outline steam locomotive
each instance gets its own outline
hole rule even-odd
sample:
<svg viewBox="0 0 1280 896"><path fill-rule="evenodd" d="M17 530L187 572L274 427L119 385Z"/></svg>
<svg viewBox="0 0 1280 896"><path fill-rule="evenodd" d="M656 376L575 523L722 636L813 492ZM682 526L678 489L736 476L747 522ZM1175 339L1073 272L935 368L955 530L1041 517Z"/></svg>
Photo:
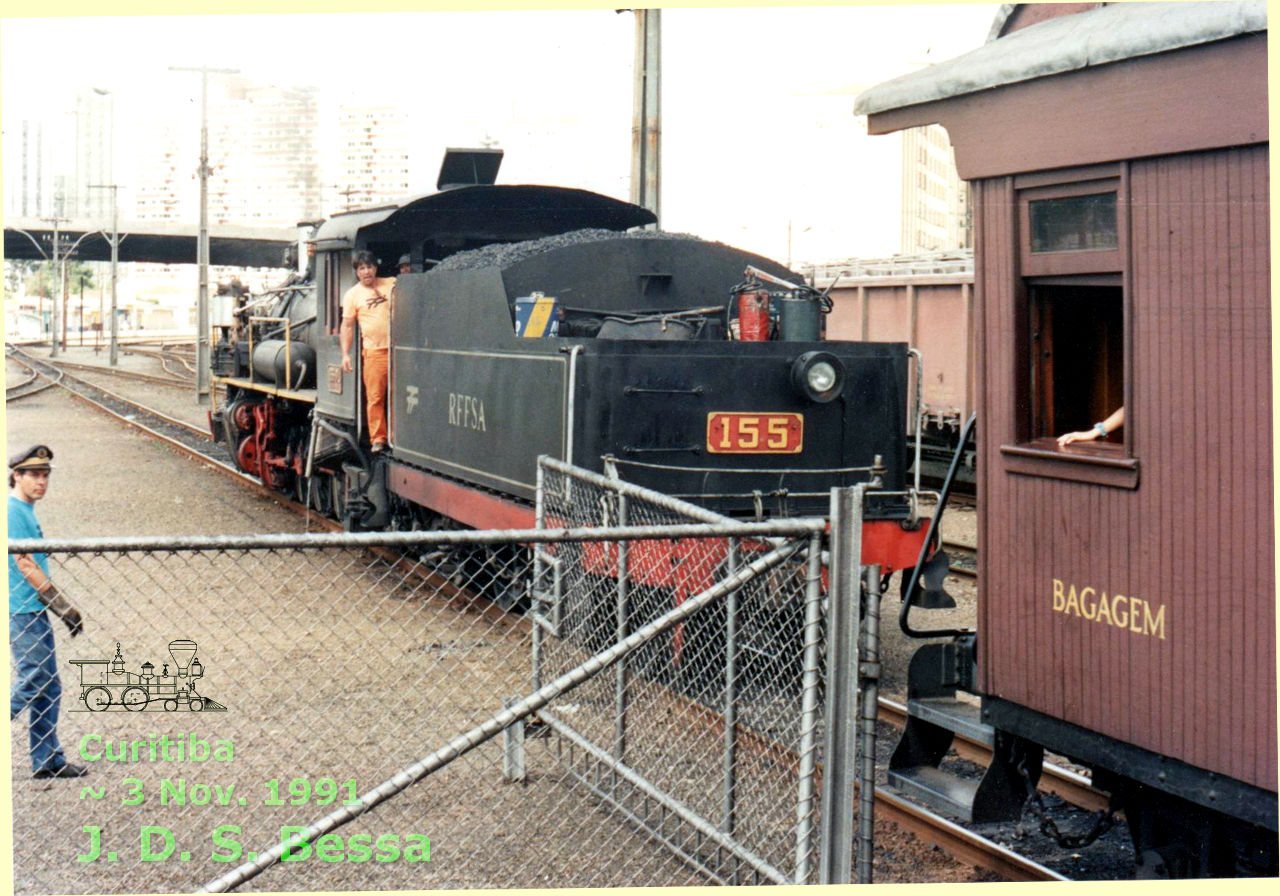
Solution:
<svg viewBox="0 0 1280 896"><path fill-rule="evenodd" d="M907 346L822 340L823 297L778 263L722 244L642 228L656 220L647 209L595 193L562 187L494 184L502 150L447 150L436 192L398 204L344 213L318 225L308 241L315 255L279 289L226 310L212 351L216 398L210 428L241 469L344 521L348 529L532 526L537 456L547 454L598 472L608 457L628 480L738 516L824 512L831 487L879 478L886 492L901 492L906 484ZM395 276L397 260L407 255L415 271L397 279L391 321L388 452L370 452L359 371L342 371L339 335L342 295L354 282L352 255L368 249L381 259L379 276ZM911 512L902 496L883 499L871 512L883 520L904 520Z"/></svg>
<svg viewBox="0 0 1280 896"><path fill-rule="evenodd" d="M101 712L117 706L131 712L162 708L168 713L181 709L194 712L209 711L225 711L226 707L197 692L196 680L203 677L204 669L196 655L197 646L194 641L179 639L168 644L175 671L170 675L169 664L164 664L158 674L151 662L143 663L138 673L126 671L119 642L113 659L73 660L72 664L80 667L80 701L89 712Z"/></svg>

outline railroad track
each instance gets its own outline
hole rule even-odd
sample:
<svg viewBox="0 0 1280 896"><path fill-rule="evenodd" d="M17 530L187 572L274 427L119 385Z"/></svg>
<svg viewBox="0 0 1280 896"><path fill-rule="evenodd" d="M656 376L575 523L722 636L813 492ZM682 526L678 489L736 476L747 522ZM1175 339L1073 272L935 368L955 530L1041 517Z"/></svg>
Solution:
<svg viewBox="0 0 1280 896"><path fill-rule="evenodd" d="M72 364L39 359L19 349L8 351L8 357L23 365L37 375L65 388L76 397L93 405L123 421L190 452L204 454L201 443L212 446L208 433L204 428L173 417L68 372L71 368L81 370L89 368L99 371L91 365Z"/></svg>
<svg viewBox="0 0 1280 896"><path fill-rule="evenodd" d="M968 578L976 579L978 574L976 547L968 544L944 539L941 545L951 559L951 574Z"/></svg>
<svg viewBox="0 0 1280 896"><path fill-rule="evenodd" d="M47 378L43 378L33 369L24 365L25 377L19 382L6 385L6 402L13 401L39 393L56 385L56 381ZM12 357L13 350L6 345L6 357ZM21 364L22 362L15 358L15 362Z"/></svg>
<svg viewBox="0 0 1280 896"><path fill-rule="evenodd" d="M191 386L193 379L189 377L185 378L171 375L163 375L150 374L122 369L58 360L55 365L62 370L73 370L116 377L123 379L165 386L170 386L187 389Z"/></svg>
<svg viewBox="0 0 1280 896"><path fill-rule="evenodd" d="M169 375L180 381L190 382L195 379L196 373L193 355L188 354L185 347L163 343L155 347L135 346L123 349L124 353L154 358Z"/></svg>
<svg viewBox="0 0 1280 896"><path fill-rule="evenodd" d="M44 389L56 385L68 390L74 397L158 439L216 471L297 513L309 515L310 524L330 532L342 529L338 523L316 514L306 505L292 499L246 475L219 457L224 448L211 440L205 429L176 419L58 368L104 370L88 365L55 364L7 346L7 355L33 372L19 387L39 382ZM877 787L876 802L877 820L893 823L926 842L939 846L959 861L992 871L1009 880L1066 880L1061 874L1015 853L889 791ZM1106 797L1093 790L1081 775L1048 767L1042 779L1042 788L1086 809L1104 805ZM474 601L467 592L436 573L425 574L445 599L461 601L474 608ZM956 750L963 757L982 764L990 756L982 745L957 739ZM905 722L905 707L883 698L880 702L882 719L891 725ZM775 756L785 747L762 735L747 731L746 741L754 748ZM386 560L405 570L417 567L413 559L392 551L378 551ZM140 382L147 377L127 377Z"/></svg>

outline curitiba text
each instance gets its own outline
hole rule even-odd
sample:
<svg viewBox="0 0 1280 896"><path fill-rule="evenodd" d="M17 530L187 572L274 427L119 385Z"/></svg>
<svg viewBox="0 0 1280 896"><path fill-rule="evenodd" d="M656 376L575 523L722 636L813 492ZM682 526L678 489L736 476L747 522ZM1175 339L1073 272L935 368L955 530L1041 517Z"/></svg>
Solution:
<svg viewBox="0 0 1280 896"><path fill-rule="evenodd" d="M1054 612L1081 617L1090 621L1106 624L1138 634L1166 640L1166 606L1162 604L1156 605L1137 597L1109 593L1090 586L1080 588L1053 578L1052 605Z"/></svg>
<svg viewBox="0 0 1280 896"><path fill-rule="evenodd" d="M86 734L79 740L79 757L87 762L203 762L208 761L233 762L233 746L231 741L220 739L209 742L193 734L171 736L167 734L152 737L145 740L121 740L109 739L97 734Z"/></svg>

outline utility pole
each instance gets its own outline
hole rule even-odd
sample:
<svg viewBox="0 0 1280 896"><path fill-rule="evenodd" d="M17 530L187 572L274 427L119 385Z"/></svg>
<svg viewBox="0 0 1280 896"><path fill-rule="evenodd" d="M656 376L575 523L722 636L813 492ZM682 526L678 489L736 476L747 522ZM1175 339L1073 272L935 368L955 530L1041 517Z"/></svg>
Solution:
<svg viewBox="0 0 1280 896"><path fill-rule="evenodd" d="M62 298L61 345L63 351L67 350L67 341L69 290L69 272L67 262L71 251L63 255L60 287Z"/></svg>
<svg viewBox="0 0 1280 896"><path fill-rule="evenodd" d="M118 249L121 240L118 229L118 186L115 182L114 96L110 90L93 86L94 92L101 96L110 97L110 128L107 142L110 154L111 183L106 185L90 185L91 189L110 189L112 200L112 235L110 240L111 252L111 290L109 352L109 366L118 366L118 326L117 315Z"/></svg>
<svg viewBox="0 0 1280 896"><path fill-rule="evenodd" d="M90 189L110 189L112 193L112 234L109 241L111 249L111 306L109 349L109 366L118 366L118 347L117 300L118 250L121 239L118 230L118 185L113 183L108 185L90 185Z"/></svg>
<svg viewBox="0 0 1280 896"><path fill-rule="evenodd" d="M170 66L171 71L199 72L201 76L201 138L200 165L198 171L200 182L200 209L197 260L199 271L199 287L197 309L196 363L197 403L204 406L210 404L210 368L208 270L209 261L208 212L208 178L211 172L208 160L208 126L207 107L209 74L237 74L239 70L211 68L207 66L197 67Z"/></svg>
<svg viewBox="0 0 1280 896"><path fill-rule="evenodd" d="M660 215L661 86L660 9L638 9L634 11L636 26L635 74L634 79L631 189L631 201L650 210L656 215Z"/></svg>
<svg viewBox="0 0 1280 896"><path fill-rule="evenodd" d="M59 224L70 219L55 217L42 219L51 223L53 228L52 262L53 274L58 284L58 291L53 298L53 312L51 324L51 347L50 358L58 358L59 350L59 329L62 280L59 255L60 249L60 241Z"/></svg>

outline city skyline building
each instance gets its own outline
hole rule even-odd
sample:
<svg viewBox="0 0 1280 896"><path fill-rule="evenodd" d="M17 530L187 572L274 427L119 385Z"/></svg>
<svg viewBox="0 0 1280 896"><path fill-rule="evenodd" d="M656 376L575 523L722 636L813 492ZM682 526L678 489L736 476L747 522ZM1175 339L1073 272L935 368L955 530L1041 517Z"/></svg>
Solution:
<svg viewBox="0 0 1280 896"><path fill-rule="evenodd" d="M109 190L93 189L93 185L106 185L112 183L115 175L115 96L109 92L98 88L89 87L81 90L76 96L75 107L71 112L75 119L73 144L74 168L68 187L65 213L68 217L107 219L111 216L111 198Z"/></svg>
<svg viewBox="0 0 1280 896"><path fill-rule="evenodd" d="M968 187L958 176L949 137L945 129L937 124L904 130L901 136L902 144L901 253L907 255L972 247L972 224L969 212Z"/></svg>
<svg viewBox="0 0 1280 896"><path fill-rule="evenodd" d="M208 209L210 224L290 227L303 220L313 220L321 214L320 117L317 91L310 88L284 88L237 76L215 76L210 79L207 120L210 168ZM176 92L175 114L147 119L134 164L135 215L142 220L194 219L199 214L199 187L196 171L199 163L200 103Z"/></svg>
<svg viewBox="0 0 1280 896"><path fill-rule="evenodd" d="M337 105L334 147L324 206L327 213L332 214L356 208L374 206L401 199L410 192L414 158L409 114L401 108L390 104L367 104L345 101Z"/></svg>
<svg viewBox="0 0 1280 896"><path fill-rule="evenodd" d="M38 120L24 119L20 122L16 141L11 138L5 142L4 164L6 173L5 193L5 211L8 216L39 217L55 214L51 204L53 188L50 164L44 138L44 123Z"/></svg>
<svg viewBox="0 0 1280 896"><path fill-rule="evenodd" d="M212 225L288 227L348 210L393 202L434 187L438 147L426 140L422 125L403 104L334 97L308 87L284 88L237 75L211 77L208 117L210 167L209 220ZM87 88L77 94L75 116L53 110L46 121L24 121L16 168L6 171L6 211L29 217L37 207L46 215L75 216L78 208L91 220L110 221L110 190L87 190L88 184L116 181L127 185L120 191L124 214L140 220L194 220L199 214L199 98L190 81L174 80L153 99L172 111L135 120L126 111L118 127L131 136L127 154L114 160L109 150L116 111L112 94ZM936 126L869 140L862 128L846 126L848 111L837 95L804 98L805 113L818 121L817 134L830 142L852 141L853 165L854 178L844 187L853 202L783 210L783 217L751 217L763 238L770 229L786 233L786 251L797 263L820 264L835 258L944 251L972 246L966 187L957 177L946 131ZM191 265L127 265L120 291L135 309L186 301L195 284ZM795 195L830 195L823 173L793 169ZM273 281L270 273L214 268L211 282L239 276L256 289ZM49 126L75 133L73 152L49 153ZM566 136L543 122L531 139L546 144ZM868 208L879 208L875 238L868 241L864 224ZM744 226L736 241L746 247L757 234ZM780 147L776 165L784 171L788 155ZM6 163L16 155L8 145ZM569 131L575 122L558 122ZM56 211L54 196L64 197Z"/></svg>

